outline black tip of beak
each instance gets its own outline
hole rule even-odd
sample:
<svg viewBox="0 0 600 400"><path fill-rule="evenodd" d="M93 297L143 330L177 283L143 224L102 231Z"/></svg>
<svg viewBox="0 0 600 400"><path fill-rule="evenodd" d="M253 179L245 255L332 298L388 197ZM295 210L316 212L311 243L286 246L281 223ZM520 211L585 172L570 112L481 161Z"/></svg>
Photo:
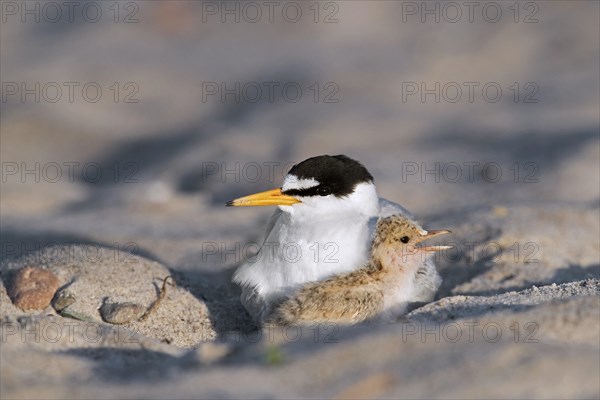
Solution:
<svg viewBox="0 0 600 400"><path fill-rule="evenodd" d="M228 206L233 206L233 200L231 201L229 201L225 203L225 206L230 207Z"/></svg>

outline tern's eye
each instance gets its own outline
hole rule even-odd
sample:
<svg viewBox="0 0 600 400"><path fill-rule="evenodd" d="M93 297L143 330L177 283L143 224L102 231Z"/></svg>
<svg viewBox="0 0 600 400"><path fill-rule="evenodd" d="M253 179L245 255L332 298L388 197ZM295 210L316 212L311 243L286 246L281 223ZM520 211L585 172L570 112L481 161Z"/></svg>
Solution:
<svg viewBox="0 0 600 400"><path fill-rule="evenodd" d="M400 238L400 241L405 244L409 242L410 240L410 238L408 236L404 236Z"/></svg>
<svg viewBox="0 0 600 400"><path fill-rule="evenodd" d="M321 186L317 188L317 193L321 196L326 196L332 193L330 187L326 186Z"/></svg>

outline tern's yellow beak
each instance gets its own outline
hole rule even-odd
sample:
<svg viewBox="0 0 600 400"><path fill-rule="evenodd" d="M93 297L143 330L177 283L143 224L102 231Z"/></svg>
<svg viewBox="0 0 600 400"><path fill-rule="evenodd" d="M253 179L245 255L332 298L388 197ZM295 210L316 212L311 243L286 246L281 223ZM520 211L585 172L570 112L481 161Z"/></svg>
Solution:
<svg viewBox="0 0 600 400"><path fill-rule="evenodd" d="M448 230L430 230L416 242L420 242L431 238L440 235L452 233ZM417 249L422 251L431 252L441 251L443 250L450 249L454 246L444 245L435 245L431 246L419 247Z"/></svg>
<svg viewBox="0 0 600 400"><path fill-rule="evenodd" d="M234 199L226 203L227 206L259 206L282 205L292 205L300 202L301 201L291 196L283 194L280 188L278 188Z"/></svg>

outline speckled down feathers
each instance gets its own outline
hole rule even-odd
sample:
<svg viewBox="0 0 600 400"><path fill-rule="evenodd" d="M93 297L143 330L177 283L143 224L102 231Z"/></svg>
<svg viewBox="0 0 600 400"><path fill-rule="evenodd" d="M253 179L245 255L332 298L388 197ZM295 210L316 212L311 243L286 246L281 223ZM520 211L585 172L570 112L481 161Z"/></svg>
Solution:
<svg viewBox="0 0 600 400"><path fill-rule="evenodd" d="M389 263L378 256L392 249L403 248L400 244L400 237L408 235L412 238L419 236L424 232L417 224L400 215L379 219L372 247L372 256L367 265L351 273L335 276L320 282L314 282L305 285L293 295L286 298L275 306L269 322L283 325L317 323L330 323L353 324L374 318L386 309L386 290L397 290L396 282L405 279L412 273L411 286L421 283L417 278L420 270L405 272L404 268L396 262ZM431 278L431 272L426 267L420 275L426 278Z"/></svg>

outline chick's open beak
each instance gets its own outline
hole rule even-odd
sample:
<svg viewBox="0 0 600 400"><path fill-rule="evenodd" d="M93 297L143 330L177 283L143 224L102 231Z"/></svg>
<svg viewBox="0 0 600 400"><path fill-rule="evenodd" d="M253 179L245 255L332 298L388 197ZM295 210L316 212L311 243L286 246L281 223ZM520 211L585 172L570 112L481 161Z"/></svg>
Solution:
<svg viewBox="0 0 600 400"><path fill-rule="evenodd" d="M430 238L445 234L448 234L452 232L448 230L430 230L417 241L419 242L430 239ZM435 245L431 246L418 247L417 249L422 251L431 252L435 252L450 249L454 246L448 245Z"/></svg>
<svg viewBox="0 0 600 400"><path fill-rule="evenodd" d="M282 205L292 205L300 202L301 201L291 196L283 194L280 188L278 188L234 199L226 203L227 206L259 206Z"/></svg>

